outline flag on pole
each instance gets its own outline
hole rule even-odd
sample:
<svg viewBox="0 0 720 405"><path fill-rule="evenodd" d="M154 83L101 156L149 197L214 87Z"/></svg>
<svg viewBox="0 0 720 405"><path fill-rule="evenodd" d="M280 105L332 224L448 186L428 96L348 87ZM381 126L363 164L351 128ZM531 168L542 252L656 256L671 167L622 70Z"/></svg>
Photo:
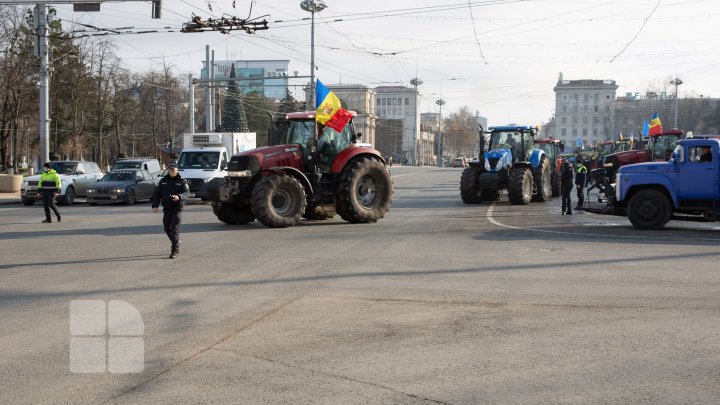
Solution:
<svg viewBox="0 0 720 405"><path fill-rule="evenodd" d="M644 120L644 123L643 128L641 133L642 137L644 137L648 136L649 132L649 124L647 120Z"/></svg>
<svg viewBox="0 0 720 405"><path fill-rule="evenodd" d="M334 129L337 131L341 131L351 117L351 113L347 110L341 107L340 99L319 80L317 80L316 109L316 121L319 123Z"/></svg>
<svg viewBox="0 0 720 405"><path fill-rule="evenodd" d="M623 135L621 131L619 131L619 140L621 141L625 140L624 139Z"/></svg>
<svg viewBox="0 0 720 405"><path fill-rule="evenodd" d="M660 120L657 111L653 116L649 124L649 128L648 135L650 135L659 134L663 132L661 120Z"/></svg>
<svg viewBox="0 0 720 405"><path fill-rule="evenodd" d="M578 137L577 143L577 147L580 148L584 147L583 146L583 143L581 137Z"/></svg>

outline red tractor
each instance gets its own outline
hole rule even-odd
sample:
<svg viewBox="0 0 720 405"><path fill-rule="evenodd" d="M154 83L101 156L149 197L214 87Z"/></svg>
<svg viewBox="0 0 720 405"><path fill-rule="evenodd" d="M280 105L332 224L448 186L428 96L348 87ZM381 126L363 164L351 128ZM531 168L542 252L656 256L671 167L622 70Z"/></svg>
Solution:
<svg viewBox="0 0 720 405"><path fill-rule="evenodd" d="M598 188L599 192L607 197L614 195L614 190L610 185L615 182L616 173L620 167L630 164L654 161L665 161L669 160L678 140L683 138L683 131L674 129L667 129L663 133L650 135L643 138L642 143L644 145L643 149L635 149L620 151L611 154L604 157L602 167L592 170L591 177L595 184L591 188Z"/></svg>
<svg viewBox="0 0 720 405"><path fill-rule="evenodd" d="M556 197L560 196L560 170L561 160L560 151L564 149L564 143L556 139L551 138L547 139L535 139L535 148L544 150L549 162L551 162L552 171L551 178L551 184L552 196Z"/></svg>
<svg viewBox="0 0 720 405"><path fill-rule="evenodd" d="M384 217L391 205L393 190L392 179L381 154L369 145L356 143L360 135L355 133L352 118L340 132L315 123L315 111L283 114L274 124L268 139L271 146L241 152L230 159L227 177L213 180L208 184L208 198L218 219L227 224L246 224L256 220L269 227L281 228L295 225L303 217L310 219L331 219L337 214L348 222L357 223L375 222Z"/></svg>

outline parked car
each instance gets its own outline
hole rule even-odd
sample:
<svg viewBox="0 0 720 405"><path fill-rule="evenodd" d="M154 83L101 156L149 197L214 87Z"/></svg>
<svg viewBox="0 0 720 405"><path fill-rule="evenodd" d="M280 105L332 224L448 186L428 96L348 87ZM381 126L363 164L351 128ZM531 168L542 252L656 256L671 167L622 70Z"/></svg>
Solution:
<svg viewBox="0 0 720 405"><path fill-rule="evenodd" d="M452 163L452 167L459 167L463 168L467 166L467 161L464 159L466 158L455 158Z"/></svg>
<svg viewBox="0 0 720 405"><path fill-rule="evenodd" d="M102 178L103 174L97 164L93 162L79 161L50 161L51 168L55 170L61 179L62 186L57 198L57 202L63 205L72 205L76 197L82 197L86 196L88 188ZM41 200L42 196L38 192L39 175L25 177L21 187L21 198L23 203L29 206L34 204L36 200Z"/></svg>
<svg viewBox="0 0 720 405"><path fill-rule="evenodd" d="M99 203L113 203L122 202L131 205L140 200L151 200L158 181L158 178L146 170L131 169L133 170L117 170L109 172L99 181L88 189L87 198L87 202L91 205L95 205Z"/></svg>
<svg viewBox="0 0 720 405"><path fill-rule="evenodd" d="M159 159L143 157L129 157L125 158L121 158L116 161L111 168L110 171L114 171L124 169L140 169L148 171L151 175L156 176L160 175L163 171L160 166Z"/></svg>

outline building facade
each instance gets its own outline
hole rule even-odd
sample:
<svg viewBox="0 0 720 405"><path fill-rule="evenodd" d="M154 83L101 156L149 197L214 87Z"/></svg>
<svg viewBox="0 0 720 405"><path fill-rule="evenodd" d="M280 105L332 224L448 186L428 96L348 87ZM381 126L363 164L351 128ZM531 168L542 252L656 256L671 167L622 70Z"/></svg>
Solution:
<svg viewBox="0 0 720 405"><path fill-rule="evenodd" d="M380 119L393 120L401 120L403 130L400 151L394 152L401 154L401 161L416 165L422 160L426 160L427 154L423 153L434 148L434 137L420 136L420 115L418 110L420 102L420 95L416 88L410 88L403 86L381 86L375 88L375 113ZM378 131L376 137L385 136Z"/></svg>
<svg viewBox="0 0 720 405"><path fill-rule="evenodd" d="M585 145L596 144L602 140L611 139L616 131L615 126L615 102L617 86L614 80L564 80L561 72L554 90L556 95L555 118L554 122L555 132L555 137L565 142L566 146L576 145L580 138Z"/></svg>
<svg viewBox="0 0 720 405"><path fill-rule="evenodd" d="M280 100L285 97L288 86L288 76L289 60L225 60L219 61L215 60L214 69L215 79L221 80L229 78L232 65L235 65L236 73L239 80L239 87L243 95L253 92L261 92L266 98ZM206 73L204 67L201 72L201 78L206 79Z"/></svg>

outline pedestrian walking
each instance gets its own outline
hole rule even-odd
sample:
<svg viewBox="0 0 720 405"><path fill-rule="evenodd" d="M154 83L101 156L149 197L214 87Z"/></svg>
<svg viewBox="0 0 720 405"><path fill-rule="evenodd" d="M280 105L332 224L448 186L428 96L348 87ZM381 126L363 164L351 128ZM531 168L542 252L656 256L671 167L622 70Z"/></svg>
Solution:
<svg viewBox="0 0 720 405"><path fill-rule="evenodd" d="M56 216L58 222L61 222L61 216L56 205L55 200L61 188L61 181L56 171L51 167L50 163L46 163L43 165L44 169L40 176L38 184L38 190L41 194L46 218L42 223L52 223L50 211L51 209Z"/></svg>
<svg viewBox="0 0 720 405"><path fill-rule="evenodd" d="M578 202L576 208L581 210L584 205L584 189L587 182L587 174L588 172L587 168L584 164L581 157L578 157L576 166L575 179L575 185L577 192L577 196Z"/></svg>
<svg viewBox="0 0 720 405"><path fill-rule="evenodd" d="M561 183L562 205L562 215L572 215L572 211L571 192L573 185L573 168L571 164L567 159L563 159L561 166Z"/></svg>
<svg viewBox="0 0 720 405"><path fill-rule="evenodd" d="M180 227L182 220L182 213L185 202L189 196L189 188L185 180L179 174L175 163L170 163L167 167L167 175L162 178L155 190L153 198L152 207L153 213L157 213L159 205L163 204L163 222L164 230L171 242L171 252L169 258L174 259L178 256L180 249Z"/></svg>

